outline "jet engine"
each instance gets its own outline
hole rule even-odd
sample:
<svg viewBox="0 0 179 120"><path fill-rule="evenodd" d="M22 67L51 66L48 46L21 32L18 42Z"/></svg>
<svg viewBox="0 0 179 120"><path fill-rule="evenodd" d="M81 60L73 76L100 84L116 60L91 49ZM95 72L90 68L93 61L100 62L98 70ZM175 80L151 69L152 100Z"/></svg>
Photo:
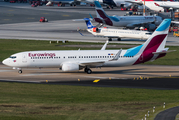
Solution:
<svg viewBox="0 0 179 120"><path fill-rule="evenodd" d="M154 31L156 29L156 25L154 24L149 24L148 27L149 32L150 31Z"/></svg>
<svg viewBox="0 0 179 120"><path fill-rule="evenodd" d="M53 2L49 1L46 5L47 6L53 6Z"/></svg>
<svg viewBox="0 0 179 120"><path fill-rule="evenodd" d="M93 28L93 32L98 32L100 30L97 28Z"/></svg>
<svg viewBox="0 0 179 120"><path fill-rule="evenodd" d="M64 63L62 66L62 71L74 71L79 70L79 65L75 63Z"/></svg>

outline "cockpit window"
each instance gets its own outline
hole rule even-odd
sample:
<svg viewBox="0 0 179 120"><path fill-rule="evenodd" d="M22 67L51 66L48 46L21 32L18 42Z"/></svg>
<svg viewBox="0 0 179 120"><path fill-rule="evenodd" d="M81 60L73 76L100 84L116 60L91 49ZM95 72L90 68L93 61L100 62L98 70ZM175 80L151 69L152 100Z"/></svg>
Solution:
<svg viewBox="0 0 179 120"><path fill-rule="evenodd" d="M144 33L147 35L151 35L153 33Z"/></svg>
<svg viewBox="0 0 179 120"><path fill-rule="evenodd" d="M17 57L15 56L11 56L8 58L14 59Z"/></svg>

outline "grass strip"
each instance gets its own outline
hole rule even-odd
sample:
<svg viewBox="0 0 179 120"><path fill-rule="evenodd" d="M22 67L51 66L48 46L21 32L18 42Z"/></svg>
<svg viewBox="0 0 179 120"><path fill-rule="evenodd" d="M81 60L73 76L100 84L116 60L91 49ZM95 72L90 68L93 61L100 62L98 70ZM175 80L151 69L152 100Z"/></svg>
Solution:
<svg viewBox="0 0 179 120"><path fill-rule="evenodd" d="M79 119L92 120L123 120L127 119L130 120L134 120L141 119L147 111L152 109L154 105L157 108L162 107L163 102L165 102L167 107L168 104L173 104L177 105L176 102L178 102L179 98L178 94L179 90L156 90L146 89L124 88L117 88L95 87L72 86L60 85L38 84L17 83L1 82L0 87L0 118L4 120L9 119L17 120L21 119L25 119L29 120L34 119L44 119L42 120L51 119L61 119L68 120L72 119L75 120Z"/></svg>

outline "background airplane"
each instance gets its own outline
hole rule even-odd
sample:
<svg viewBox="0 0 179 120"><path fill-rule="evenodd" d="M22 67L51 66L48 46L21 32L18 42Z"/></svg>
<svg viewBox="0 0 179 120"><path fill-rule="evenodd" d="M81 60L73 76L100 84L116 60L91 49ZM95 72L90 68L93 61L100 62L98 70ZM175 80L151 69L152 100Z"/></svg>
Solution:
<svg viewBox="0 0 179 120"><path fill-rule="evenodd" d="M175 9L179 9L179 2L169 1L145 1L145 5L146 9L148 9L158 12L163 12L169 10L167 9L172 9L170 8L177 10ZM144 1L125 1L127 2L136 4L142 6L144 5ZM143 7L139 7L139 9L143 9Z"/></svg>
<svg viewBox="0 0 179 120"><path fill-rule="evenodd" d="M84 19L85 21L88 29L86 30L91 33L95 36L99 36L108 37L110 42L111 40L112 42L112 38L117 38L119 42L121 39L122 38L128 38L143 39L148 39L151 35L152 33L147 31L131 30L116 29L106 28L108 27L101 28L97 28L94 26L93 25L90 20L91 19L87 18ZM79 34L83 35L82 33Z"/></svg>
<svg viewBox="0 0 179 120"><path fill-rule="evenodd" d="M60 6L65 6L65 4L70 4L72 6L76 6L76 1L74 0L48 0L49 2L45 5L48 6L53 6L54 4L58 4Z"/></svg>
<svg viewBox="0 0 179 120"><path fill-rule="evenodd" d="M149 30L155 30L158 25L162 22L162 18L158 16L118 16L116 15L112 16L108 16L105 12L101 6L98 1L93 2L95 3L96 14L97 16L94 20L99 23L105 24L111 26L122 27L133 28L141 26L143 26Z"/></svg>
<svg viewBox="0 0 179 120"><path fill-rule="evenodd" d="M76 0L78 1L87 3L94 4L94 1L98 1L101 5L106 5L108 9L109 8L118 7L127 8L132 5L131 3L127 2L124 1L126 0Z"/></svg>
<svg viewBox="0 0 179 120"><path fill-rule="evenodd" d="M8 58L4 60L3 61L2 63L8 66L10 66L14 68L19 69L18 73L22 73L22 68L27 68L36 67L41 68L45 67L56 68L61 68L63 72L64 71L75 71L80 70L84 68L84 71L89 74L92 72L90 68L103 67L114 67L125 66L134 65L146 62L155 60L161 57L165 56L168 51L169 48L165 48L165 46L171 21L171 19L165 19L146 42L142 45L125 50L119 49L121 50L105 50L106 46L108 42L103 46L101 50L79 50L49 51L30 51L17 53L12 55Z"/></svg>

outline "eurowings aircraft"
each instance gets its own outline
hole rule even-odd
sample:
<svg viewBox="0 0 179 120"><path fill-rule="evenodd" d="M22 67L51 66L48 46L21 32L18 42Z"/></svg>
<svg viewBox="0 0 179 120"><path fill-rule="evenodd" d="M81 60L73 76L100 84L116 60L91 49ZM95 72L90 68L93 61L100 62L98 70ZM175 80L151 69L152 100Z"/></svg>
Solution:
<svg viewBox="0 0 179 120"><path fill-rule="evenodd" d="M110 42L111 40L112 42L112 38L117 38L119 42L121 39L122 38L130 38L141 39L145 39L145 40L149 38L150 37L152 33L147 31L131 30L116 29L106 28L107 27L102 28L98 28L94 26L93 25L90 20L89 18L84 18L85 21L88 28L87 31L91 33L95 36L99 36L108 37ZM79 34L83 35L82 33Z"/></svg>
<svg viewBox="0 0 179 120"><path fill-rule="evenodd" d="M10 66L14 68L19 69L18 73L22 73L22 68L27 68L36 67L41 68L45 67L56 68L61 68L63 72L64 71L77 71L83 69L88 74L92 73L91 69L89 68L104 67L114 67L127 66L134 65L146 62L155 60L161 57L165 56L168 51L169 48L165 48L165 46L171 21L171 19L165 19L160 25L148 39L145 43L139 46L135 47L125 50L120 49L116 50L105 50L106 47L108 42L99 50L66 50L62 51L58 50L54 51L30 51L17 53L12 55L8 58L4 60L3 61L2 63L8 66Z"/></svg>
<svg viewBox="0 0 179 120"><path fill-rule="evenodd" d="M155 30L158 25L162 22L162 18L159 16L115 16L117 15L112 16L108 16L105 12L101 6L98 1L95 1L95 6L97 18L94 18L95 21L99 23L105 24L110 26L123 27L132 28L141 26L145 26L148 30Z"/></svg>

